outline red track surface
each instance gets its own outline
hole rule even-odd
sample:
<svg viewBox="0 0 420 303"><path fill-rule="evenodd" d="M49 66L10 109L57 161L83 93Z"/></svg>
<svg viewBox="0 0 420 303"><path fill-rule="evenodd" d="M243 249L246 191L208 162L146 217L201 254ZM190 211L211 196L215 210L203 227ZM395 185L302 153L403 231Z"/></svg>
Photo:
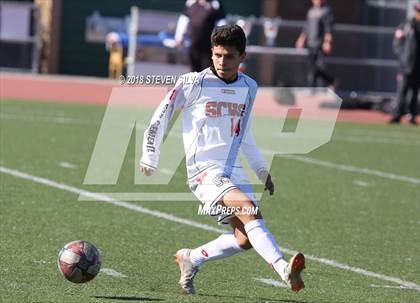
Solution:
<svg viewBox="0 0 420 303"><path fill-rule="evenodd" d="M61 102L86 103L107 104L112 92L112 96L119 99L119 103L130 104L135 104L144 107L155 108L161 100L163 95L168 91L168 87L132 87L122 86L117 82L112 80L84 77L54 76L8 73L0 73L0 96L2 99L7 98L27 100ZM369 123L385 123L389 118L388 114L366 110L340 110L338 120L343 121L347 121ZM268 115L272 116L278 106L273 96L265 90L260 90L254 108L255 115ZM310 97L298 96L297 99L301 98L304 101L311 102ZM113 87L118 89L113 91Z"/></svg>

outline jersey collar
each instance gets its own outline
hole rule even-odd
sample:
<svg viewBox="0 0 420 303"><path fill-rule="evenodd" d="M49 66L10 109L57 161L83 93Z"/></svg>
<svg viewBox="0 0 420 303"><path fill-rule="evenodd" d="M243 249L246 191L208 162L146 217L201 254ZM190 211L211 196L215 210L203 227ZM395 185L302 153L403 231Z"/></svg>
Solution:
<svg viewBox="0 0 420 303"><path fill-rule="evenodd" d="M215 76L227 84L230 84L236 82L238 79L238 73L236 73L236 77L232 80L231 81L227 81L224 79L220 77L219 76L216 71L213 65L212 66L211 64L210 69Z"/></svg>

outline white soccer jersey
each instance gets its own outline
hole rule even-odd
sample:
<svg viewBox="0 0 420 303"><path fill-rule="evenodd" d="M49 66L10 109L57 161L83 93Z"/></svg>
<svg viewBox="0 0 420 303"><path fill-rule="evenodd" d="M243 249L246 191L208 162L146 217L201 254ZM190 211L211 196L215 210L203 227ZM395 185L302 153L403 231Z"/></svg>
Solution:
<svg viewBox="0 0 420 303"><path fill-rule="evenodd" d="M252 169L256 172L266 168L266 163L256 145L251 131L249 119L258 86L255 81L239 71L236 81L228 83L218 77L210 67L198 73L189 73L182 76L172 90L168 93L155 112L149 125L144 134L142 164L157 169L159 158L159 149L170 121L176 109L182 109L183 115L183 140L186 157L187 172L189 179L216 165L223 169L226 176L230 177L233 169L241 166L238 155L239 147L245 155Z"/></svg>

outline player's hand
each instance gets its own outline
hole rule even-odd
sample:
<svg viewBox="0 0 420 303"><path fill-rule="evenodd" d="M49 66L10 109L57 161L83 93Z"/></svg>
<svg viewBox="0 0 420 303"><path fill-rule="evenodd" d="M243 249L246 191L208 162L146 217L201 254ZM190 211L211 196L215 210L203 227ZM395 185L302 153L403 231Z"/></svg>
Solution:
<svg viewBox="0 0 420 303"><path fill-rule="evenodd" d="M396 39L401 39L404 35L404 33L402 29L398 29L394 32L396 33L394 34Z"/></svg>
<svg viewBox="0 0 420 303"><path fill-rule="evenodd" d="M271 176L272 175L268 174L265 184L265 186L264 190L268 190L270 195L273 195L274 191L274 183L272 181Z"/></svg>
<svg viewBox="0 0 420 303"><path fill-rule="evenodd" d="M299 49L305 48L304 47L304 43L306 42L302 39L298 39L296 42L295 47Z"/></svg>
<svg viewBox="0 0 420 303"><path fill-rule="evenodd" d="M295 46L296 48L300 49L304 48L306 40L306 35L302 34L301 34L296 41Z"/></svg>
<svg viewBox="0 0 420 303"><path fill-rule="evenodd" d="M322 46L322 47L324 54L328 55L331 54L332 50L332 46L331 42L327 41L325 41Z"/></svg>
<svg viewBox="0 0 420 303"><path fill-rule="evenodd" d="M264 190L268 190L270 195L273 195L274 191L274 183L272 182L271 175L265 170L261 170L263 171L258 172L258 176L260 180L265 186Z"/></svg>
<svg viewBox="0 0 420 303"><path fill-rule="evenodd" d="M150 176L154 173L155 169L145 166L144 167L141 163L140 165L140 169L142 173L146 176Z"/></svg>
<svg viewBox="0 0 420 303"><path fill-rule="evenodd" d="M181 40L177 40L175 41L176 45L176 47L179 51L180 50L184 47L184 42L182 38Z"/></svg>

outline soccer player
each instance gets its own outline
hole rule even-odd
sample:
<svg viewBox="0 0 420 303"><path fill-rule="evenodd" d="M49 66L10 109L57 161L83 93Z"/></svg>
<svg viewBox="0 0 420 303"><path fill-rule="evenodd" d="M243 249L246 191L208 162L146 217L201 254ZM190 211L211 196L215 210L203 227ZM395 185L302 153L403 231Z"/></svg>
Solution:
<svg viewBox="0 0 420 303"><path fill-rule="evenodd" d="M325 56L330 55L332 51L333 29L333 15L332 8L327 4L327 0L312 0L313 5L307 13L307 19L306 24L302 32L299 36L296 42L296 48L303 48L306 44L309 52L308 61L309 65L308 72L308 85L315 88L318 84L319 80L321 80L333 89L335 90L338 84L338 80L328 73L325 67Z"/></svg>
<svg viewBox="0 0 420 303"><path fill-rule="evenodd" d="M183 76L187 78L195 77L196 81L178 81L174 88L165 98L155 112L149 125L144 134L143 153L140 163L140 169L147 176L151 175L157 168L159 157L159 148L169 123L176 109L183 109L183 136L189 185L193 193L202 202L202 209L213 215L217 215L219 224L230 224L232 231L224 234L212 241L193 249L179 249L175 256L181 272L179 283L183 293L191 294L195 292L193 280L200 267L206 262L227 257L252 248L277 272L285 283L296 293L305 286L300 274L305 266L305 259L302 253L294 254L289 263L285 260L273 236L266 226L246 175L237 156L240 148L245 155L250 165L271 195L274 191L274 186L267 168L266 163L257 147L250 128L250 116L258 85L253 79L238 71L239 64L245 59L246 36L238 25L225 25L214 29L211 36L213 66L198 73L190 73Z"/></svg>
<svg viewBox="0 0 420 303"><path fill-rule="evenodd" d="M400 74L401 80L398 91L397 104L392 114L392 119L388 122L393 123L399 123L406 111L407 96L409 91L411 91L411 95L409 105L410 114L411 116L409 122L414 125L417 125L416 117L418 110L418 94L420 86L420 2L414 5L415 14L413 18L399 26L395 33L393 44L395 54L397 55L400 65Z"/></svg>
<svg viewBox="0 0 420 303"><path fill-rule="evenodd" d="M184 35L188 33L191 44L188 49L188 54L190 63L191 71L195 72L199 72L211 65L211 51L210 36L213 29L216 25L222 25L226 24L225 19L225 12L221 1L217 0L187 0L185 6L185 10L178 20L175 35L175 40L179 48L183 45Z"/></svg>

